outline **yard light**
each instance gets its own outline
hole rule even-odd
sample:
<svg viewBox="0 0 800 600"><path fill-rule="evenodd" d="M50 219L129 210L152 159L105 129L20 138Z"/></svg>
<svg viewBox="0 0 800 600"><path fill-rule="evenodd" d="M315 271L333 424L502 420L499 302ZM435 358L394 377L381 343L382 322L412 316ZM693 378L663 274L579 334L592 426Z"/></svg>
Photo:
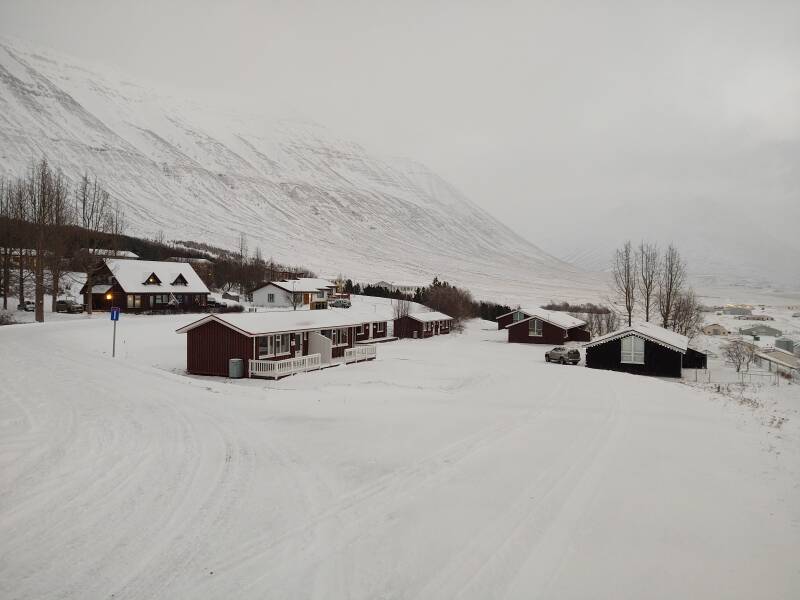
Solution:
<svg viewBox="0 0 800 600"><path fill-rule="evenodd" d="M112 300L112 295L111 293L107 293L106 295L106 299L108 300Z"/></svg>

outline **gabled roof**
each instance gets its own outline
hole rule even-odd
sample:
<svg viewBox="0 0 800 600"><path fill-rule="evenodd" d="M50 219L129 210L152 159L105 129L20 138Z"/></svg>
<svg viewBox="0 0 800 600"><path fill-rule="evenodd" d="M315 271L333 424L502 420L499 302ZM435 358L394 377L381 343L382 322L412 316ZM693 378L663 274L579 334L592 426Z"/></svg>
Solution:
<svg viewBox="0 0 800 600"><path fill-rule="evenodd" d="M211 314L177 329L176 333L184 333L211 321L215 321L236 330L249 337L279 333L357 326L369 321L344 312L328 310L318 310L316 311L276 311L253 313L233 313ZM383 322L383 319L374 319L374 322Z"/></svg>
<svg viewBox="0 0 800 600"><path fill-rule="evenodd" d="M539 308L520 308L519 311L528 316L526 318L510 324L509 327L530 321L533 317L549 323L563 329L569 329L577 327L585 326L586 322L561 311L555 311Z"/></svg>
<svg viewBox="0 0 800 600"><path fill-rule="evenodd" d="M313 293L324 289L335 288L335 284L327 280L316 278L295 278L297 279L274 281L268 282L254 289L251 293L259 290L270 285L273 285L288 292L303 293Z"/></svg>
<svg viewBox="0 0 800 600"><path fill-rule="evenodd" d="M430 322L444 320L452 320L452 317L443 313L436 311L430 311L432 312L411 313L406 316L413 319L419 322Z"/></svg>
<svg viewBox="0 0 800 600"><path fill-rule="evenodd" d="M104 262L122 289L127 293L209 293L208 289L189 263L133 260L105 258ZM148 285L144 283L152 273L161 281L160 285ZM171 285L179 275L183 275L188 285Z"/></svg>
<svg viewBox="0 0 800 600"><path fill-rule="evenodd" d="M584 347L590 347L632 335L648 340L655 343L685 354L688 347L688 338L685 336L670 330L646 322L644 323L636 323L628 327L601 336L585 344Z"/></svg>

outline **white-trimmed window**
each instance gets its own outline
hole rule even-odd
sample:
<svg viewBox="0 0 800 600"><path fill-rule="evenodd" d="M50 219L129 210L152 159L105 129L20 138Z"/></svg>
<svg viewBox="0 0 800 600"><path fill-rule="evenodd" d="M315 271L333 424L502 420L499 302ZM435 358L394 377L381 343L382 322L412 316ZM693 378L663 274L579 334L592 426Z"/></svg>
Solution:
<svg viewBox="0 0 800 600"><path fill-rule="evenodd" d="M528 324L529 336L534 337L542 337L542 321L538 319L534 318L529 321Z"/></svg>
<svg viewBox="0 0 800 600"><path fill-rule="evenodd" d="M290 334L274 334L276 335L260 336L258 339L258 353L260 358L271 356L277 356L289 354L290 350L291 338Z"/></svg>
<svg viewBox="0 0 800 600"><path fill-rule="evenodd" d="M517 322L526 318L527 318L525 314L523 312L519 311L515 311L512 316L512 322Z"/></svg>
<svg viewBox="0 0 800 600"><path fill-rule="evenodd" d="M127 308L141 308L141 295L127 294Z"/></svg>
<svg viewBox="0 0 800 600"><path fill-rule="evenodd" d="M621 362L627 364L644 364L644 353L645 343L644 339L634 336L628 336L621 339Z"/></svg>

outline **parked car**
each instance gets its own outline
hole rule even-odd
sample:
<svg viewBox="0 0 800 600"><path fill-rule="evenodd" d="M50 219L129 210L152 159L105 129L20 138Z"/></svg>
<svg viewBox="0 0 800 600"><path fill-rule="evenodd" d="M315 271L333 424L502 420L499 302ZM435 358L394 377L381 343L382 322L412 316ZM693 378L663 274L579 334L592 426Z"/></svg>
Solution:
<svg viewBox="0 0 800 600"><path fill-rule="evenodd" d="M31 312L35 311L35 302L30 300L23 300L18 306L18 310L22 310L24 311Z"/></svg>
<svg viewBox="0 0 800 600"><path fill-rule="evenodd" d="M342 308L350 308L351 304L350 300L341 298L337 299L334 299L330 304L331 307Z"/></svg>
<svg viewBox="0 0 800 600"><path fill-rule="evenodd" d="M556 362L562 364L571 364L576 365L580 362L581 358L579 350L574 348L567 348L562 346L560 347L556 347L545 353L545 358L546 362Z"/></svg>
<svg viewBox="0 0 800 600"><path fill-rule="evenodd" d="M73 300L69 299L62 299L56 301L56 312L75 313L82 313L84 310L84 305Z"/></svg>

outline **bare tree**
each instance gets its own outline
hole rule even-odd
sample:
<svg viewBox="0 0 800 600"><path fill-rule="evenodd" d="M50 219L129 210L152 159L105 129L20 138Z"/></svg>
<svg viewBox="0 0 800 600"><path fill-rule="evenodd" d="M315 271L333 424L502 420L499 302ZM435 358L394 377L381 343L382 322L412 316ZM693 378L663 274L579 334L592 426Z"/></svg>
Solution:
<svg viewBox="0 0 800 600"><path fill-rule="evenodd" d="M76 216L81 229L82 246L77 257L87 276L85 287L85 298L86 310L87 314L92 314L92 295L93 273L97 265L97 258L99 247L100 235L108 224L109 200L109 193L101 187L96 178L90 179L88 174L84 174L80 181L76 190Z"/></svg>
<svg viewBox="0 0 800 600"><path fill-rule="evenodd" d="M693 290L689 290L679 295L675 301L670 320L670 328L677 332L687 336L691 338L695 336L701 327L703 320L700 304Z"/></svg>
<svg viewBox="0 0 800 600"><path fill-rule="evenodd" d="M35 259L33 263L34 271L35 301L35 321L44 322L44 274L47 249L48 229L50 223L53 192L53 175L45 157L39 163L32 166L30 174L27 180L27 193L30 210L31 222L34 228L34 245Z"/></svg>
<svg viewBox="0 0 800 600"><path fill-rule="evenodd" d="M8 297L10 293L11 265L11 247L12 243L11 236L12 202L11 179L0 178L0 244L2 244L2 256L0 256L0 278L2 282L3 311L8 309Z"/></svg>
<svg viewBox="0 0 800 600"><path fill-rule="evenodd" d="M397 299L393 301L393 308L395 323L399 319L403 319L399 323L399 329L394 331L394 337L405 337L407 332L407 321L403 318L409 315L411 303L407 300L403 299Z"/></svg>
<svg viewBox="0 0 800 600"><path fill-rule="evenodd" d="M721 347L722 354L726 361L733 365L738 374L743 369L749 372L749 367L755 357L755 350L754 346L741 340L732 340Z"/></svg>
<svg viewBox="0 0 800 600"><path fill-rule="evenodd" d="M246 236L243 232L240 234L238 258L238 280L239 294L243 299L245 292L245 286L248 258L248 245Z"/></svg>
<svg viewBox="0 0 800 600"><path fill-rule="evenodd" d="M664 254L661 263L656 296L663 327L669 327L676 302L681 295L685 284L687 275L685 263L674 245L670 244Z"/></svg>
<svg viewBox="0 0 800 600"><path fill-rule="evenodd" d="M616 250L612 269L613 279L612 286L612 290L616 298L624 305L628 320L628 325L632 324L632 313L635 306L637 279L637 258L636 254L632 248L631 242L627 241L622 247Z"/></svg>
<svg viewBox="0 0 800 600"><path fill-rule="evenodd" d="M645 320L649 322L659 273L660 260L658 247L654 244L647 243L641 241L637 251L638 275L638 285L640 301L645 312Z"/></svg>
<svg viewBox="0 0 800 600"><path fill-rule="evenodd" d="M28 200L27 187L23 179L19 178L14 181L11 196L10 214L12 219L19 224L29 221L30 213ZM25 285L31 272L26 270L27 264L26 257L30 259L30 249L25 246L25 236L18 235L16 239L17 260L18 258L17 269L18 299L21 304L25 299Z"/></svg>
<svg viewBox="0 0 800 600"><path fill-rule="evenodd" d="M56 305L61 286L69 243L69 238L67 227L73 223L73 210L68 197L68 186L61 172L57 170L52 179L52 192L50 206L49 226L50 231L48 235L47 246L47 254L44 258L51 277L52 306L51 311L56 312Z"/></svg>

